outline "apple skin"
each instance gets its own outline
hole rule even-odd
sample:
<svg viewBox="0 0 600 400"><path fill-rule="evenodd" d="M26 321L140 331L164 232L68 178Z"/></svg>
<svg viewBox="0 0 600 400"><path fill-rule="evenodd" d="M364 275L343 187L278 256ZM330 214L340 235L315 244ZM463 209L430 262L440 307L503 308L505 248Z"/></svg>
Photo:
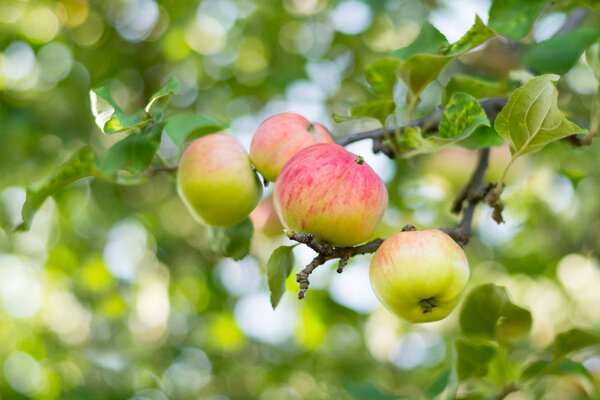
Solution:
<svg viewBox="0 0 600 400"><path fill-rule="evenodd" d="M377 297L385 307L398 316L412 323L430 322L443 319L453 310L460 298L469 276L469 265L464 251L452 238L442 231L435 230L400 232L384 241L372 258L369 271L371 285Z"/></svg>
<svg viewBox="0 0 600 400"><path fill-rule="evenodd" d="M299 151L309 146L319 143L332 143L333 139L328 131L324 126L317 123L312 123L303 116L293 113L281 113L266 119L258 128L253 137L250 148L250 157L257 170L266 180L274 182L285 163Z"/></svg>
<svg viewBox="0 0 600 400"><path fill-rule="evenodd" d="M284 226L288 231L297 232L312 233L317 241L325 241L335 246L350 246L365 242L372 236L388 204L387 190L382 180L360 157L333 143L313 145L300 151L285 164L276 180L274 190L274 201L277 212Z"/></svg>
<svg viewBox="0 0 600 400"><path fill-rule="evenodd" d="M274 206L272 197L267 197L259 202L258 206L254 209L250 215L250 218L253 223L255 231L259 232L268 237L273 237L281 235L283 232L283 227L280 221Z"/></svg>
<svg viewBox="0 0 600 400"><path fill-rule="evenodd" d="M258 203L262 196L262 186L250 162L248 155L238 140L233 137L222 134L210 134L192 142L182 155L178 170L177 180L178 192L194 217L201 222L213 226L229 226L240 222L248 216Z"/></svg>

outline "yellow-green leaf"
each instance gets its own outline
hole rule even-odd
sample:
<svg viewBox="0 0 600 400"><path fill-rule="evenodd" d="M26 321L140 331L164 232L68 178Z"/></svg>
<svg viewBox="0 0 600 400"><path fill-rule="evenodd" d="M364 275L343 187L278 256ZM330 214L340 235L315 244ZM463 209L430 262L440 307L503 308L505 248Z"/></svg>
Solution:
<svg viewBox="0 0 600 400"><path fill-rule="evenodd" d="M559 79L558 75L549 74L536 77L514 91L511 95L507 103L495 120L495 129L503 138L509 142L513 160L521 155L539 150L547 144L551 142L576 133L589 133L568 120L558 108L557 102L558 92L553 83Z"/></svg>

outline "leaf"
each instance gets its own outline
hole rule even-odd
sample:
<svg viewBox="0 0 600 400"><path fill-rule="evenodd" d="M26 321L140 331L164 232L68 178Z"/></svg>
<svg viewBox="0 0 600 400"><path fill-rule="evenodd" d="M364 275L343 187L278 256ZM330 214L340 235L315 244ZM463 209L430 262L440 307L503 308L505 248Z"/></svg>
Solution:
<svg viewBox="0 0 600 400"><path fill-rule="evenodd" d="M461 93L453 94L443 112L441 121L438 128L440 138L446 138L461 139L467 137L473 133L475 129L481 126L491 126L485 112L477 100L469 94Z"/></svg>
<svg viewBox="0 0 600 400"><path fill-rule="evenodd" d="M235 260L240 260L249 254L250 248L250 244L253 232L253 225L250 219L246 218L245 220L235 225L227 227L208 227L208 239L211 250L222 257L230 257Z"/></svg>
<svg viewBox="0 0 600 400"><path fill-rule="evenodd" d="M433 25L428 22L424 22L418 36L410 45L396 50L391 53L392 56L404 61L411 56L418 53L432 54L436 54L440 49L448 44L446 37L436 29Z"/></svg>
<svg viewBox="0 0 600 400"><path fill-rule="evenodd" d="M488 26L498 33L509 38L516 39L520 39L527 35L531 28L534 22L547 0L529 0L525 1L519 0L492 0L492 4L489 13Z"/></svg>
<svg viewBox="0 0 600 400"><path fill-rule="evenodd" d="M189 137L196 138L211 133L217 132L227 128L228 126L206 115L195 113L179 113L168 117L166 120L165 131L177 147L181 147Z"/></svg>
<svg viewBox="0 0 600 400"><path fill-rule="evenodd" d="M408 128L404 130L403 138L398 144L399 150L403 153L403 157L411 157L419 154L432 153L446 146L455 144L468 137L475 132L478 127L490 125L485 113L477 101L472 96L462 93L455 93L452 97L448 106L444 109L437 134L423 138L420 128Z"/></svg>
<svg viewBox="0 0 600 400"><path fill-rule="evenodd" d="M600 40L598 40L587 49L585 54L586 60L587 65L592 71L596 79L596 80L600 82Z"/></svg>
<svg viewBox="0 0 600 400"><path fill-rule="evenodd" d="M436 79L439 74L443 69L454 57L450 56L423 54L415 54L407 59L401 66L398 73L400 77L408 87L407 100L408 103L414 102L416 98L418 98L422 92L432 81Z"/></svg>
<svg viewBox="0 0 600 400"><path fill-rule="evenodd" d="M126 115L114 100L106 87L101 87L90 90L90 96L92 112L95 118L96 123L104 133L109 134L123 131L134 128L141 128L153 120L142 111L139 112L135 115Z"/></svg>
<svg viewBox="0 0 600 400"><path fill-rule="evenodd" d="M530 379L539 375L549 367L552 363L548 361L539 360L534 362L533 362L523 369L521 373L521 380L526 380Z"/></svg>
<svg viewBox="0 0 600 400"><path fill-rule="evenodd" d="M577 187L580 181L586 177L587 177L587 173L582 171L573 169L561 168L559 172L559 173L563 175L569 179L574 188L578 188Z"/></svg>
<svg viewBox="0 0 600 400"><path fill-rule="evenodd" d="M485 25L478 15L476 15L476 20L469 30L456 42L442 49L442 53L445 55L460 55L483 43L497 34Z"/></svg>
<svg viewBox="0 0 600 400"><path fill-rule="evenodd" d="M460 328L463 334L484 337L489 339L514 340L528 333L531 327L532 321L530 312L510 302L506 289L492 284L484 284L476 287L470 292L464 302L459 315L459 322Z"/></svg>
<svg viewBox="0 0 600 400"><path fill-rule="evenodd" d="M493 127L485 126L480 126L469 136L456 144L461 147L472 150L488 147L495 147L504 145L504 140L498 134Z"/></svg>
<svg viewBox="0 0 600 400"><path fill-rule="evenodd" d="M536 77L514 91L511 95L506 105L497 116L494 126L499 135L509 142L512 160L524 154L536 151L551 142L576 133L589 133L568 120L557 107L558 92L552 82L557 81L559 76L550 74Z"/></svg>
<svg viewBox="0 0 600 400"><path fill-rule="evenodd" d="M575 328L561 333L556 336L555 339L553 350L554 357L558 359L570 353L590 346L599 345L600 343L600 333L596 332L588 331L577 328Z"/></svg>
<svg viewBox="0 0 600 400"><path fill-rule="evenodd" d="M293 252L292 251L295 246L281 246L274 250L267 263L267 269L268 283L271 294L271 304L274 310L276 308L285 291L285 282L291 271L293 266L294 260Z"/></svg>
<svg viewBox="0 0 600 400"><path fill-rule="evenodd" d="M17 227L17 230L26 230L30 227L34 214L47 198L52 195L65 186L82 178L90 176L100 176L99 171L96 169L95 158L89 147L83 147L69 158L48 180L38 185L33 185L26 190L26 200L22 209L22 213L23 223Z"/></svg>
<svg viewBox="0 0 600 400"><path fill-rule="evenodd" d="M554 37L536 44L530 50L526 52L524 59L526 65L530 67L534 72L541 73L550 73L563 74L569 71L577 62L587 47L596 41L600 34L600 30L596 28L580 28L560 36Z"/></svg>
<svg viewBox="0 0 600 400"><path fill-rule="evenodd" d="M485 376L488 371L488 364L494 357L497 353L494 347L484 344L475 344L470 341L459 339L456 342L456 350L457 354L456 363L456 367L458 378L461 381L471 377L478 377Z"/></svg>
<svg viewBox="0 0 600 400"><path fill-rule="evenodd" d="M148 133L131 134L120 141L116 143L107 150L100 164L99 168L102 173L111 176L116 176L120 170L125 170L135 175L141 174L149 167L160 144L160 135L162 132L163 124L159 124L152 127Z"/></svg>
<svg viewBox="0 0 600 400"><path fill-rule="evenodd" d="M429 387L425 392L425 398L430 399L446 399L450 400L455 398L458 387L458 383L456 374L451 369L442 373Z"/></svg>
<svg viewBox="0 0 600 400"><path fill-rule="evenodd" d="M179 92L180 85L176 78L172 77L165 86L151 96L148 103L145 108L145 112L151 114L155 116L160 116L166 107L170 96Z"/></svg>
<svg viewBox="0 0 600 400"><path fill-rule="evenodd" d="M421 93L439 74L447 64L455 58L463 54L494 36L494 32L485 26L477 15L475 22L469 30L456 42L450 45L444 46L438 49L437 54L414 54L407 58L398 70L399 77L403 80L408 87L407 100L409 104L414 103ZM396 55L396 51L392 54Z"/></svg>
<svg viewBox="0 0 600 400"><path fill-rule="evenodd" d="M553 362L539 360L531 363L521 372L521 380L528 380L543 375L580 375L586 378L591 382L593 382L593 378L585 367L585 366L578 362L568 359L563 359L557 363Z"/></svg>
<svg viewBox="0 0 600 400"><path fill-rule="evenodd" d="M483 98L501 96L506 96L510 89L510 86L507 81L493 81L485 78L465 75L456 75L449 80L444 89L443 100L443 104L447 104L453 94L457 92L460 92L468 94L476 98Z"/></svg>
<svg viewBox="0 0 600 400"><path fill-rule="evenodd" d="M381 391L374 385L370 382L357 383L357 382L348 380L344 384L344 388L353 399L360 400L366 399L373 400L395 400L399 397Z"/></svg>
<svg viewBox="0 0 600 400"><path fill-rule="evenodd" d="M522 337L530 331L532 324L532 317L529 311L514 304L507 299L501 311L501 314L496 327L496 336L504 340L511 340Z"/></svg>
<svg viewBox="0 0 600 400"><path fill-rule="evenodd" d="M380 122L382 126L385 126L387 117L394 112L395 106L394 102L390 100L376 100L352 108L350 112L351 116L343 116L335 114L333 115L333 119L337 122L341 122L353 119L368 117L375 118Z"/></svg>
<svg viewBox="0 0 600 400"><path fill-rule="evenodd" d="M379 97L392 99L394 88L397 78L396 72L401 63L400 60L393 58L384 58L370 64L366 69L365 74L367 82L369 83L374 93Z"/></svg>

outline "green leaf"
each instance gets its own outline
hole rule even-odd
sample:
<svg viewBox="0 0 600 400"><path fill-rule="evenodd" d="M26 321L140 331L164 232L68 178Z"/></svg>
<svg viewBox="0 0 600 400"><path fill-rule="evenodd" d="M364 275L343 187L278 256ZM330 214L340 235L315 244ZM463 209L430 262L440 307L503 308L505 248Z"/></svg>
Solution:
<svg viewBox="0 0 600 400"><path fill-rule="evenodd" d="M456 363L456 368L459 381L462 381L471 377L478 377L485 376L488 371L488 364L494 357L497 353L494 347L486 344L474 344L473 342L462 339L458 339L456 342L456 350L457 354Z"/></svg>
<svg viewBox="0 0 600 400"><path fill-rule="evenodd" d="M520 376L522 380L528 380L539 375L545 371L552 363L548 361L539 360L531 363L525 367L522 371Z"/></svg>
<svg viewBox="0 0 600 400"><path fill-rule="evenodd" d="M513 159L521 155L539 150L548 143L576 133L589 133L568 120L557 107L558 92L553 83L560 78L556 75L549 74L536 77L514 91L511 95L506 105L496 118L494 126L499 135L508 141Z"/></svg>
<svg viewBox="0 0 600 400"><path fill-rule="evenodd" d="M600 30L596 28L580 28L560 36L554 37L536 44L526 53L524 58L525 64L531 68L535 73L550 73L563 74L569 71L577 62L587 47L596 41L600 34Z"/></svg>
<svg viewBox="0 0 600 400"><path fill-rule="evenodd" d="M520 39L527 35L531 28L534 22L547 0L529 0L525 1L519 0L492 0L492 4L489 13L489 17L488 24L491 29L504 36L514 39Z"/></svg>
<svg viewBox="0 0 600 400"><path fill-rule="evenodd" d="M459 322L461 330L464 334L484 337L489 339L514 340L528 333L531 327L532 319L529 311L514 304L510 301L505 288L490 284L484 284L476 287L470 292L464 302L459 315Z"/></svg>
<svg viewBox="0 0 600 400"><path fill-rule="evenodd" d="M453 94L457 92L461 92L466 93L476 98L483 98L501 96L507 95L510 89L510 86L506 80L498 81L493 81L485 78L465 75L456 75L449 80L444 89L443 100L443 104L447 104Z"/></svg>
<svg viewBox="0 0 600 400"><path fill-rule="evenodd" d="M496 336L504 340L511 340L522 337L530 331L532 324L532 317L529 311L514 304L507 299L501 311L501 314L496 327Z"/></svg>
<svg viewBox="0 0 600 400"><path fill-rule="evenodd" d="M82 178L92 176L100 176L99 172L96 168L95 158L89 147L84 147L69 158L69 160L60 167L55 172L49 179L38 185L33 185L26 190L26 200L22 209L22 213L23 223L17 227L17 230L26 230L30 227L34 214L47 198L52 195L65 186Z"/></svg>
<svg viewBox="0 0 600 400"><path fill-rule="evenodd" d="M504 145L504 140L498 134L493 127L485 126L480 126L469 136L456 144L459 146L467 149L474 150L487 147L495 147Z"/></svg>
<svg viewBox="0 0 600 400"><path fill-rule="evenodd" d="M533 362L523 369L520 376L523 381L528 380L543 375L580 375L586 378L591 382L593 382L593 378L585 367L585 366L578 362L568 359L563 359L557 363L553 362L540 360Z"/></svg>
<svg viewBox="0 0 600 400"><path fill-rule="evenodd" d="M384 58L370 64L366 69L365 74L367 82L369 83L374 93L379 97L388 99L392 99L394 88L397 78L396 72L401 63L400 60L393 58Z"/></svg>
<svg viewBox="0 0 600 400"><path fill-rule="evenodd" d="M407 102L412 103L419 97L422 92L432 81L436 79L439 74L443 69L454 57L450 56L423 54L415 54L407 59L401 66L398 71L399 76L408 87Z"/></svg>
<svg viewBox="0 0 600 400"><path fill-rule="evenodd" d="M447 138L441 138L436 135L425 137L422 134L420 127L409 127L404 130L402 139L397 143L397 147L403 158L409 158L418 155L432 153L437 151L444 147L457 143L461 139Z"/></svg>
<svg viewBox="0 0 600 400"><path fill-rule="evenodd" d="M440 138L464 139L473 133L475 129L481 126L491 126L485 112L477 100L469 94L460 93L453 94L443 112L441 120L438 129Z"/></svg>
<svg viewBox="0 0 600 400"><path fill-rule="evenodd" d="M358 383L354 381L348 380L344 384L344 388L353 399L358 400L368 399L371 400L396 400L399 398L397 396L383 392L370 382Z"/></svg>
<svg viewBox="0 0 600 400"><path fill-rule="evenodd" d="M271 304L274 310L276 308L285 291L285 282L291 271L293 266L294 260L293 252L292 251L295 246L281 246L274 250L267 263L267 269L268 283L271 294Z"/></svg>
<svg viewBox="0 0 600 400"><path fill-rule="evenodd" d="M250 219L246 218L245 220L235 225L227 227L209 227L207 239L213 252L223 257L230 257L235 260L240 260L249 254L250 248L250 244L253 232L253 225Z"/></svg>
<svg viewBox="0 0 600 400"><path fill-rule="evenodd" d="M176 78L172 77L165 86L151 96L149 101L145 108L145 112L151 114L155 116L160 116L166 107L170 96L179 92L180 85Z"/></svg>
<svg viewBox="0 0 600 400"><path fill-rule="evenodd" d="M143 173L149 167L160 144L160 135L162 132L163 124L159 124L152 127L150 131L146 133L139 133L131 134L120 141L116 143L107 150L100 164L99 168L102 173L111 176L116 176L120 170L124 170L136 175Z"/></svg>
<svg viewBox="0 0 600 400"><path fill-rule="evenodd" d="M126 115L114 100L106 87L102 87L90 90L90 96L92 112L95 118L96 124L101 128L103 132L107 134L119 132L134 128L141 128L154 120L141 111L134 115Z"/></svg>
<svg viewBox="0 0 600 400"><path fill-rule="evenodd" d="M558 359L570 353L590 346L599 345L600 343L600 332L595 332L583 330L578 328L575 328L561 333L556 336L553 349L554 357Z"/></svg>
<svg viewBox="0 0 600 400"><path fill-rule="evenodd" d="M591 382L595 385L594 380L587 369L584 365L578 362L568 359L563 359L551 368L549 372L560 375L580 375L587 378Z"/></svg>
<svg viewBox="0 0 600 400"><path fill-rule="evenodd" d="M600 40L598 40L587 49L585 55L587 64L594 74L595 78L600 82Z"/></svg>
<svg viewBox="0 0 600 400"><path fill-rule="evenodd" d="M353 119L368 117L375 118L380 122L382 126L385 126L387 117L393 113L395 109L395 103L391 100L376 100L352 108L350 112L351 116L342 116L335 113L332 117L337 122L341 122Z"/></svg>
<svg viewBox="0 0 600 400"><path fill-rule="evenodd" d="M497 34L485 25L477 14L475 22L467 32L456 42L442 49L442 53L445 55L460 55L483 43Z"/></svg>
<svg viewBox="0 0 600 400"><path fill-rule="evenodd" d="M456 398L456 392L458 388L458 383L456 374L451 369L442 373L428 388L425 392L425 398L430 399L448 400Z"/></svg>
<svg viewBox="0 0 600 400"><path fill-rule="evenodd" d="M490 125L485 113L477 101L472 96L462 93L455 93L452 97L449 104L445 109L442 115L437 134L423 137L420 128L406 128L403 133L403 137L398 144L398 148L404 157L411 157L420 154L431 153L437 151L446 146L456 144L468 137L476 131L478 127Z"/></svg>
<svg viewBox="0 0 600 400"><path fill-rule="evenodd" d="M176 146L181 147L188 138L194 138L226 129L228 126L210 117L196 113L179 113L168 117L166 120L165 130L168 136L169 136Z"/></svg>
<svg viewBox="0 0 600 400"><path fill-rule="evenodd" d="M580 181L586 177L587 177L587 173L583 171L572 169L565 168L561 168L559 172L570 180L570 181L575 189L578 185Z"/></svg>
<svg viewBox="0 0 600 400"><path fill-rule="evenodd" d="M432 25L428 22L424 22L416 39L408 46L393 51L391 55L401 60L405 60L411 56L418 53L435 54L439 52L442 47L443 47L449 44L445 36L441 33Z"/></svg>
<svg viewBox="0 0 600 400"><path fill-rule="evenodd" d="M438 49L437 54L414 54L407 58L398 70L399 77L403 80L408 87L407 100L409 104L414 103L429 83L436 79L439 74L447 64L455 58L463 54L493 37L495 33L484 25L480 18L476 16L475 24L456 42Z"/></svg>

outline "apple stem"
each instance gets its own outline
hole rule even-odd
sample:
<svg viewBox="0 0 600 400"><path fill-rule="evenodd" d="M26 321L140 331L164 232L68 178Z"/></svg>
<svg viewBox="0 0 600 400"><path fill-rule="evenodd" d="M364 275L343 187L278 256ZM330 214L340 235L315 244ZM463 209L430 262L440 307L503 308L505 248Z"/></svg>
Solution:
<svg viewBox="0 0 600 400"><path fill-rule="evenodd" d="M423 313L427 313L432 312L433 308L437 307L437 304L435 304L433 296L429 298L420 300L419 304L423 309Z"/></svg>
<svg viewBox="0 0 600 400"><path fill-rule="evenodd" d="M357 156L359 157L354 160L358 165L363 165L364 163L364 158L361 156Z"/></svg>
<svg viewBox="0 0 600 400"><path fill-rule="evenodd" d="M404 232L408 232L417 231L417 229L414 225L410 224L409 224L405 226L404 226L401 231Z"/></svg>

